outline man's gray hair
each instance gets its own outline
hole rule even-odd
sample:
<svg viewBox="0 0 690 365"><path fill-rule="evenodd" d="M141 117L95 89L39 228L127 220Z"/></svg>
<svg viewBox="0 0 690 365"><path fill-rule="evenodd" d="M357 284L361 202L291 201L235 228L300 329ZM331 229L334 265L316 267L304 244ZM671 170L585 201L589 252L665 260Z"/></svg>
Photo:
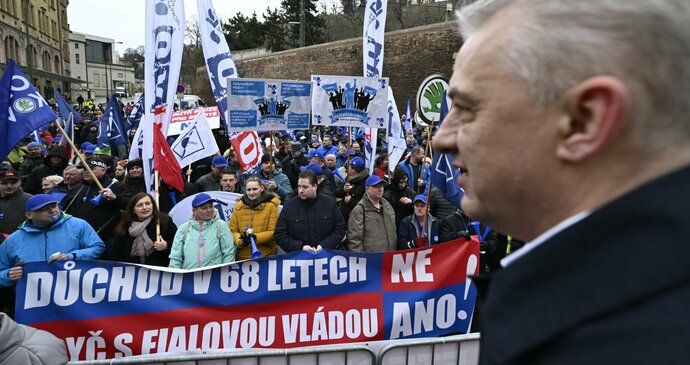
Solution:
<svg viewBox="0 0 690 365"><path fill-rule="evenodd" d="M686 0L479 0L466 2L457 13L461 34L466 38L494 15L503 10L515 11L511 24L506 31L508 41L503 50L507 67L525 82L533 99L539 107L546 108L561 99L567 90L588 78L599 75L613 76L624 82L630 91L628 116L639 120L641 128L636 131L637 137L642 138L643 131L664 130L670 146L676 142L688 143L690 135L686 120L690 115L690 2Z"/></svg>

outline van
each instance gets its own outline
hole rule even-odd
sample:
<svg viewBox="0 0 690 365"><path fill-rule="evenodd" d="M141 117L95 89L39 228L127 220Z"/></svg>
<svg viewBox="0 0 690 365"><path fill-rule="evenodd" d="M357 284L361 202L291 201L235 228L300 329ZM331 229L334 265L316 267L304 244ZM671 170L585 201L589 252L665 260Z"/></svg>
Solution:
<svg viewBox="0 0 690 365"><path fill-rule="evenodd" d="M199 96L195 95L185 94L182 98L177 100L178 104L180 110L193 109L196 105L206 107L207 105Z"/></svg>
<svg viewBox="0 0 690 365"><path fill-rule="evenodd" d="M117 98L123 98L127 96L126 92L124 87L120 86L119 86L115 88L115 94Z"/></svg>

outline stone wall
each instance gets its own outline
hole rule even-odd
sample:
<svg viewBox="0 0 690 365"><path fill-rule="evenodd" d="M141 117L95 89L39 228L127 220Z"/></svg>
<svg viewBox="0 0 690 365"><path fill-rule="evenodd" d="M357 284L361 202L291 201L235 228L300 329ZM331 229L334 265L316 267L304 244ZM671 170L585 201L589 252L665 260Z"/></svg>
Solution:
<svg viewBox="0 0 690 365"><path fill-rule="evenodd" d="M447 22L386 33L385 38L383 76L389 77L400 112L404 113L407 99L411 99L413 111L415 108L415 97L420 84L427 76L437 73L450 77L455 54L461 46L461 40L455 22ZM363 75L362 56L362 38L354 38L346 40L278 52L247 59L236 62L239 75L245 78L264 78L309 80L312 74L337 75ZM196 88L205 100L212 100L208 78L204 76L203 83ZM202 70L205 76L206 70Z"/></svg>

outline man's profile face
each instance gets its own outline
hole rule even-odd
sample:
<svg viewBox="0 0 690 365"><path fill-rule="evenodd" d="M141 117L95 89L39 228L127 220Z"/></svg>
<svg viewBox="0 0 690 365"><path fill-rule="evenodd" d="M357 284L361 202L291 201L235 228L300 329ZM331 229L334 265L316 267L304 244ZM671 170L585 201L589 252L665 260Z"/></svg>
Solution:
<svg viewBox="0 0 690 365"><path fill-rule="evenodd" d="M63 174L65 184L70 185L74 185L81 182L83 178L82 175L82 171L79 170L81 169L75 168L70 168L66 170L65 170Z"/></svg>
<svg viewBox="0 0 690 365"><path fill-rule="evenodd" d="M310 199L315 197L317 193L317 184L312 185L309 180L310 179L304 178L298 178L298 196L302 199Z"/></svg>
<svg viewBox="0 0 690 365"><path fill-rule="evenodd" d="M236 176L232 174L223 174L221 178L220 184L223 191L234 191L236 186L237 180Z"/></svg>
<svg viewBox="0 0 690 365"><path fill-rule="evenodd" d="M453 105L434 138L434 147L439 151L454 154L454 165L465 171L458 180L465 193L461 201L463 211L472 218L508 232L516 226L515 219L528 219L519 211L527 206L533 205L540 189L556 188L544 185L542 177L559 173L552 168L557 167L554 156L557 133L557 108L541 111L536 107L524 82L508 68L509 64L503 50L510 45L505 28L510 26L506 15L499 13L468 38L457 55L449 87Z"/></svg>

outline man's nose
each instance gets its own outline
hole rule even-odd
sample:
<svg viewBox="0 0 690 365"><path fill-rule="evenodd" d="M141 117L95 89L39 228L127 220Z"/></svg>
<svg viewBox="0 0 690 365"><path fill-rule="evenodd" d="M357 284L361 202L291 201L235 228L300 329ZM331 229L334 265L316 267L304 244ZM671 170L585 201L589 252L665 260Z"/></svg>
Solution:
<svg viewBox="0 0 690 365"><path fill-rule="evenodd" d="M456 135L458 126L453 123L450 119L446 117L434 136L432 141L432 145L435 151L442 153L457 153Z"/></svg>

